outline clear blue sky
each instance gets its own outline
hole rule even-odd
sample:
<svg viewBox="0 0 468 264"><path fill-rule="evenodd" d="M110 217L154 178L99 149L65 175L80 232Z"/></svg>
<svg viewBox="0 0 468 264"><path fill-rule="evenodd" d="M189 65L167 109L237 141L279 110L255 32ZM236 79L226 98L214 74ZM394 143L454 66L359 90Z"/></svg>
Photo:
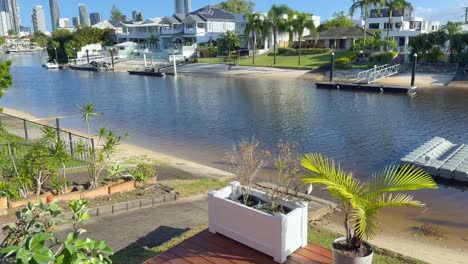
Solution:
<svg viewBox="0 0 468 264"><path fill-rule="evenodd" d="M87 4L89 12L101 12L105 19L109 17L111 7L114 3L124 14L131 16L132 10L140 10L145 18L165 16L173 14L173 0L72 0L58 0L62 17L70 18L74 16L78 16L78 4L82 3ZM323 21L330 18L334 12L341 11L348 11L350 5L353 0L253 0L256 4L255 10L263 12L267 11L272 4L286 4L297 10L312 13L321 16ZM415 12L417 16L422 16L430 20L437 20L443 23L447 21L462 21L464 13L463 7L468 7L468 0L410 0L415 8ZM21 10L22 25L27 26L31 25L31 12L33 5L41 5L45 7L46 23L48 31L50 29L50 13L48 0L17 0ZM192 10L210 4L216 4L222 0L192 0Z"/></svg>

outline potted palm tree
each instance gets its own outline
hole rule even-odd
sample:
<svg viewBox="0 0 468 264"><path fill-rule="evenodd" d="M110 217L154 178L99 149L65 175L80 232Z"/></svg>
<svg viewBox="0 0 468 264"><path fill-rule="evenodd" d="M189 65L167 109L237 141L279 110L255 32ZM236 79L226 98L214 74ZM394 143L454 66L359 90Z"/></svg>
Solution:
<svg viewBox="0 0 468 264"><path fill-rule="evenodd" d="M339 165L336 166L333 159L315 153L305 155L300 164L311 172L300 180L305 183L310 184L316 183L325 185L331 195L341 201L345 216L344 225L346 236L336 239L333 244L333 251L334 263L357 263L361 264L372 263L373 251L371 245L365 242L364 239L369 240L373 238L379 230L377 215L380 209L387 207L424 207L421 202L414 199L411 195L400 193L394 195L394 192L410 191L424 189L436 189L437 185L429 174L420 169L406 165L401 167L395 166L386 167L381 171L372 175L368 181L361 181L353 177L351 173L343 171Z"/></svg>

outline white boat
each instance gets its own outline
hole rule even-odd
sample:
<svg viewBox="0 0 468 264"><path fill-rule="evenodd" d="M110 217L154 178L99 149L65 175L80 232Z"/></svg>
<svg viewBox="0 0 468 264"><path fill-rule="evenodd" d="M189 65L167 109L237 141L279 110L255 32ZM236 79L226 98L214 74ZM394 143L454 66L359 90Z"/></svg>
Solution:
<svg viewBox="0 0 468 264"><path fill-rule="evenodd" d="M50 69L59 69L59 67L58 63L56 63L55 59L54 62L47 62L44 66L45 68Z"/></svg>

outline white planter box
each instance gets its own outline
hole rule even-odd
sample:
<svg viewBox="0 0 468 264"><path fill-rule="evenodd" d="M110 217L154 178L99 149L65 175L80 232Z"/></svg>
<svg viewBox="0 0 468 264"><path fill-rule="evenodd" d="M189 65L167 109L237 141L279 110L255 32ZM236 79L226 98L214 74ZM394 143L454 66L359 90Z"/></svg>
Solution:
<svg viewBox="0 0 468 264"><path fill-rule="evenodd" d="M240 195L242 186L237 182L231 182L228 186L217 191L211 191L208 196L209 226L210 233L219 233L250 247L273 257L275 261L282 263L286 261L287 257L299 248L307 245L307 229L308 219L307 202L295 202L285 201L281 204L293 210L286 214L281 214L271 215L228 199L229 195ZM251 194L262 199L269 200L264 192L258 190L252 189Z"/></svg>

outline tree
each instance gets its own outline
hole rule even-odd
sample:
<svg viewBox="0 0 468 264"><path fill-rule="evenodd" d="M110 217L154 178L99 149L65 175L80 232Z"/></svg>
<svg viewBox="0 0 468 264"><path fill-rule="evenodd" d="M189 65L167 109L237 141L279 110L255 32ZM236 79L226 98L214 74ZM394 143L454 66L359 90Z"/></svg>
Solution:
<svg viewBox="0 0 468 264"><path fill-rule="evenodd" d="M39 31L34 33L32 40L34 42L41 47L45 47L47 44L47 40L48 42L49 37L42 32Z"/></svg>
<svg viewBox="0 0 468 264"><path fill-rule="evenodd" d="M319 32L330 30L334 28L345 27L355 27L355 25L353 21L348 17L347 17L343 11L334 14L332 19L324 22L318 27L318 31L321 31Z"/></svg>
<svg viewBox="0 0 468 264"><path fill-rule="evenodd" d="M240 45L241 42L238 36L235 31L226 31L226 32L221 34L219 41L219 43L227 47L228 53L228 58L230 61L231 55L231 49L238 45Z"/></svg>
<svg viewBox="0 0 468 264"><path fill-rule="evenodd" d="M143 17L141 12L138 12L136 15L136 21L139 22L143 21Z"/></svg>
<svg viewBox="0 0 468 264"><path fill-rule="evenodd" d="M347 250L354 251L360 249L363 239L369 240L375 236L379 230L377 215L380 209L388 207L422 207L425 205L414 199L411 195L400 193L394 194L394 192L401 192L418 190L423 189L437 189L437 185L434 181L431 176L421 169L412 167L407 165L401 167L395 166L386 167L381 171L375 174L367 181L361 181L353 177L351 173L343 171L339 165L336 165L333 159L325 157L320 154L306 154L301 161L302 166L310 171L310 174L300 180L305 183L310 184L324 184L331 194L341 202L345 217L344 225L346 234Z"/></svg>
<svg viewBox="0 0 468 264"><path fill-rule="evenodd" d="M295 21L293 25L294 30L298 35L299 43L298 64L299 65L301 65L301 57L302 43L302 39L304 32L305 29L309 29L312 33L315 29L315 25L311 17L312 16L311 14L303 13L297 13L294 21Z"/></svg>
<svg viewBox="0 0 468 264"><path fill-rule="evenodd" d="M294 21L296 14L297 13L293 10L291 9L287 11L286 19L284 27L284 29L287 33L288 31L288 43L289 47L292 47L294 43L294 27L293 29L294 23L296 21Z"/></svg>
<svg viewBox="0 0 468 264"><path fill-rule="evenodd" d="M244 36L249 36L251 37L252 49L253 50L252 57L252 64L255 64L255 54L256 48L257 38L261 33L262 28L263 20L260 14L256 13L252 13L254 14L247 14L247 21L248 21L244 31Z"/></svg>
<svg viewBox="0 0 468 264"><path fill-rule="evenodd" d="M120 10L114 5L113 5L111 9L111 16L110 14L111 20L117 21L121 21L123 20L123 16Z"/></svg>
<svg viewBox="0 0 468 264"><path fill-rule="evenodd" d="M241 0L227 0L216 4L216 7L220 8L233 13L238 14L252 14L255 6L255 3L251 1Z"/></svg>
<svg viewBox="0 0 468 264"><path fill-rule="evenodd" d="M378 6L384 2L384 0L353 0L353 4L350 8L350 13L351 17L352 17L357 9L360 9L362 14L364 18L364 28L363 26L364 31L363 42L364 40L364 45L366 45L367 29L367 25L368 9L372 6Z"/></svg>
<svg viewBox="0 0 468 264"><path fill-rule="evenodd" d="M56 167L55 160L51 157L50 153L47 148L42 141L34 144L24 157L20 167L20 173L35 180L36 184L36 195L40 195L42 189L42 185L51 177L56 174Z"/></svg>
<svg viewBox="0 0 468 264"><path fill-rule="evenodd" d="M13 82L13 78L10 72L11 61L8 61L4 62L0 62L0 99L4 94L8 89L9 89Z"/></svg>
<svg viewBox="0 0 468 264"><path fill-rule="evenodd" d="M0 36L0 45L3 45L5 42L5 38L2 36Z"/></svg>
<svg viewBox="0 0 468 264"><path fill-rule="evenodd" d="M289 7L285 5L281 5L279 6L273 5L269 11L268 14L268 18L270 22L271 28L273 34L274 56L274 60L273 64L276 65L277 45L277 37L279 32L282 32L286 30L286 21L285 17L286 17L290 9Z"/></svg>
<svg viewBox="0 0 468 264"><path fill-rule="evenodd" d="M91 137L90 127L90 123L89 122L91 117L96 116L100 113L98 113L95 111L95 107L93 103L88 103L88 104L80 106L78 106L82 115L82 120L86 123L87 127L88 139L92 138Z"/></svg>
<svg viewBox="0 0 468 264"><path fill-rule="evenodd" d="M461 33L461 25L463 25L463 23L461 22L454 22L448 21L446 25L441 28L446 31L449 36L450 37L457 34Z"/></svg>
<svg viewBox="0 0 468 264"><path fill-rule="evenodd" d="M385 5L389 10L388 22L387 29L387 33L386 37L388 40L393 14L394 11L398 11L403 14L406 9L412 11L413 7L411 3L405 0L385 0L384 6Z"/></svg>

